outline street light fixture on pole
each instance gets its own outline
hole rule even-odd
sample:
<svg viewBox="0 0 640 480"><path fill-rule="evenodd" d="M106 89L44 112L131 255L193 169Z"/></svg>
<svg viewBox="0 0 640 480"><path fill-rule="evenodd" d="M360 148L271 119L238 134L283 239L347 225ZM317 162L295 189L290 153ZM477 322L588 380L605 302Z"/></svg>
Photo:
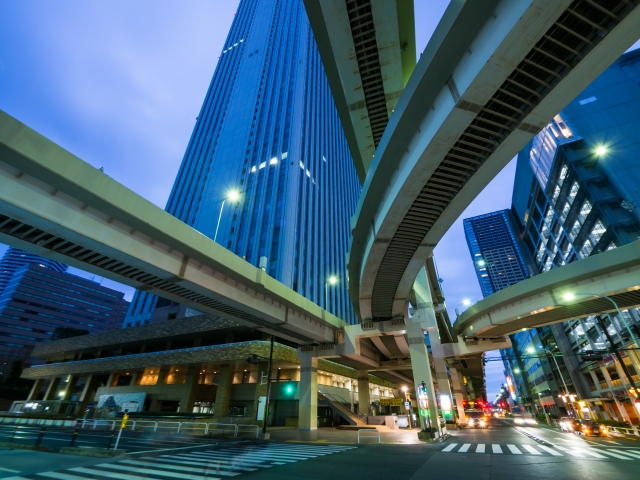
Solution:
<svg viewBox="0 0 640 480"><path fill-rule="evenodd" d="M224 207L226 200L228 200L234 203L238 201L240 197L240 191L233 189L228 192L226 197L223 201L221 207L219 217L216 228L213 240L214 242L216 241L219 228Z"/></svg>
<svg viewBox="0 0 640 480"><path fill-rule="evenodd" d="M338 282L338 277L334 275L330 275L325 283L325 310L328 310L328 286L329 284L333 286L337 284Z"/></svg>
<svg viewBox="0 0 640 480"><path fill-rule="evenodd" d="M549 348L545 346L541 346L547 356L551 356L562 382L564 388L565 396L569 397L569 402L574 412L574 416L576 416L576 411L575 406L573 402L573 395L569 393L567 385L561 370L553 352ZM566 402L563 395L563 400Z"/></svg>

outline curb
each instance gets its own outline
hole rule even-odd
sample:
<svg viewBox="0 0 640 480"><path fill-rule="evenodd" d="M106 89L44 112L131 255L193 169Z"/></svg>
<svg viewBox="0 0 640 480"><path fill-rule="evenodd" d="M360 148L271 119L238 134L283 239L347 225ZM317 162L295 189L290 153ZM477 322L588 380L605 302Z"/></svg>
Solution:
<svg viewBox="0 0 640 480"><path fill-rule="evenodd" d="M89 448L73 447L67 447L61 447L58 453L62 454L66 454L80 456L103 458L119 457L126 455L126 450L110 450Z"/></svg>
<svg viewBox="0 0 640 480"><path fill-rule="evenodd" d="M48 446L42 446L28 445L16 443L8 442L0 442L0 448L18 449L23 450L49 451Z"/></svg>

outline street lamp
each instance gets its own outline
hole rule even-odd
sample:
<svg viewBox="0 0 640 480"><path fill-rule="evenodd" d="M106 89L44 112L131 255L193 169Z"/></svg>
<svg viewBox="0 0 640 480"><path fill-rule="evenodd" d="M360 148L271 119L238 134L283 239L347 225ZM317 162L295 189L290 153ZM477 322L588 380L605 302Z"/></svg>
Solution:
<svg viewBox="0 0 640 480"><path fill-rule="evenodd" d="M571 407L574 412L574 416L576 416L576 411L575 406L573 403L573 399L574 395L570 394L565 380L561 370L553 352L551 352L549 348L545 346L541 346L546 355L547 356L551 356L562 382L564 389L565 395L562 396L562 397L566 404L565 394L568 398L569 397Z"/></svg>
<svg viewBox="0 0 640 480"><path fill-rule="evenodd" d="M228 200L235 203L240 199L240 193L237 189L233 189L228 191L226 198L223 201L221 207L218 221L213 240L214 242L216 241L224 206L227 199Z"/></svg>
<svg viewBox="0 0 640 480"><path fill-rule="evenodd" d="M608 152L608 148L604 145L600 145L596 147L595 152L596 156L601 157L607 154Z"/></svg>
<svg viewBox="0 0 640 480"><path fill-rule="evenodd" d="M330 275L325 283L325 310L328 310L328 286L329 284L333 286L335 286L338 282L338 277L334 275Z"/></svg>

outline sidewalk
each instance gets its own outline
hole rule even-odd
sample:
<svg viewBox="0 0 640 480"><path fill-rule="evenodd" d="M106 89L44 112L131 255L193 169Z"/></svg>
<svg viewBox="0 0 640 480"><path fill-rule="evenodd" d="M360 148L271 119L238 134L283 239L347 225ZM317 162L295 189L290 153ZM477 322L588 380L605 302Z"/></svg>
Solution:
<svg viewBox="0 0 640 480"><path fill-rule="evenodd" d="M269 427L267 431L271 435L270 439L274 441L287 442L323 443L346 444L357 444L358 438L358 432L355 430L341 430L333 428L318 428L316 432L309 432L301 431L293 427ZM380 443L385 444L425 444L419 440L417 436L419 429L408 430L408 429L380 430ZM377 444L377 438L375 435L376 430L367 430L366 434L367 438L361 438L361 444Z"/></svg>

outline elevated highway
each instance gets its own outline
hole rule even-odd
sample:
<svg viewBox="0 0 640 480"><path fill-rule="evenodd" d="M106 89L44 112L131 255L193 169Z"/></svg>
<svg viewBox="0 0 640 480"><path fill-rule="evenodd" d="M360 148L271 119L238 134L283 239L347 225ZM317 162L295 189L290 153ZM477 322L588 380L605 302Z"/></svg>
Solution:
<svg viewBox="0 0 640 480"><path fill-rule="evenodd" d="M298 343L334 342L335 332L345 326L344 322L202 234L0 110L0 242L8 244L164 297L206 313L211 313Z"/></svg>
<svg viewBox="0 0 640 480"><path fill-rule="evenodd" d="M420 59L391 116L368 172L352 223L352 241L348 262L351 299L362 322L404 318L409 297L416 275L446 231L491 179L571 100L588 85L638 38L640 11L637 1L591 0L484 0L451 3Z"/></svg>
<svg viewBox="0 0 640 480"><path fill-rule="evenodd" d="M413 0L304 0L305 5L332 92L359 178L363 182L376 150L391 116L416 64L415 27Z"/></svg>
<svg viewBox="0 0 640 480"><path fill-rule="evenodd" d="M631 244L590 257L541 274L504 289L474 304L457 319L453 327L453 335L471 339L493 339L514 333L520 330L549 324L562 322L595 314L615 312L615 305L604 297L609 297L622 309L640 307L640 240Z"/></svg>

